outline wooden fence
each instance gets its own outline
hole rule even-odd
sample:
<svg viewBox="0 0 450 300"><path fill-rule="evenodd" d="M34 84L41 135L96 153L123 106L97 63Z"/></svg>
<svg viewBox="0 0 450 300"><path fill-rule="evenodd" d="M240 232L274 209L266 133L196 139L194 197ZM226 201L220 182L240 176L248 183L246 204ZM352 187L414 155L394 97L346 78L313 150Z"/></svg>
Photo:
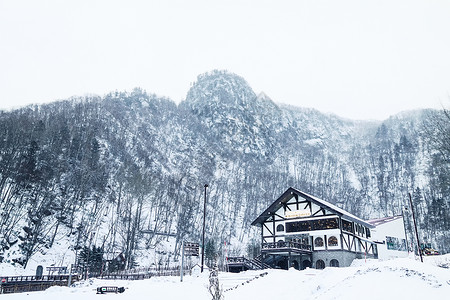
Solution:
<svg viewBox="0 0 450 300"><path fill-rule="evenodd" d="M46 275L42 276L9 276L0 278L0 294L18 293L22 292L41 291L46 289L52 286L67 286L69 279L69 275ZM78 281L78 275L71 275L71 282Z"/></svg>
<svg viewBox="0 0 450 300"><path fill-rule="evenodd" d="M41 291L53 286L68 286L69 275L44 275L42 276L14 276L0 277L0 294L18 293L23 292ZM152 277L169 276L180 276L180 268L168 269L149 269L135 270L136 271L140 271L139 273L135 272L126 273L124 272L98 275L90 274L89 278L96 278L110 280L139 280L148 279ZM72 283L80 280L79 275L75 274L70 278ZM185 268L184 275L190 275L190 270Z"/></svg>
<svg viewBox="0 0 450 300"><path fill-rule="evenodd" d="M148 270L143 273L137 273L139 274L134 273L130 274L123 273L111 274L101 274L103 275L96 277L101 279L122 280L138 280L147 279L152 277L169 276L180 276L180 269L178 268L179 269L165 270ZM190 270L184 270L184 275L190 275Z"/></svg>

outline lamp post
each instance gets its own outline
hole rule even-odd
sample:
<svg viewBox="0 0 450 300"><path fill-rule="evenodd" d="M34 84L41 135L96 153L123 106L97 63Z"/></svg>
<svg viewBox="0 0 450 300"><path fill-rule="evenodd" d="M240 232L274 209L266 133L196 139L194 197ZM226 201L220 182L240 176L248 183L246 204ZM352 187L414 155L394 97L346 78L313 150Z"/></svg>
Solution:
<svg viewBox="0 0 450 300"><path fill-rule="evenodd" d="M420 259L423 264L423 261L421 249L419 239L416 222L415 218L414 209L410 193L408 193L409 197L409 201L411 209L412 215L415 231L416 239L417 243L418 251L420 258Z"/></svg>
<svg viewBox="0 0 450 300"><path fill-rule="evenodd" d="M201 273L203 272L204 266L204 259L205 241L205 229L206 203L207 198L206 196L206 192L208 185L209 184L205 184L204 187L204 205L203 218L203 222L202 241L202 248L201 267Z"/></svg>

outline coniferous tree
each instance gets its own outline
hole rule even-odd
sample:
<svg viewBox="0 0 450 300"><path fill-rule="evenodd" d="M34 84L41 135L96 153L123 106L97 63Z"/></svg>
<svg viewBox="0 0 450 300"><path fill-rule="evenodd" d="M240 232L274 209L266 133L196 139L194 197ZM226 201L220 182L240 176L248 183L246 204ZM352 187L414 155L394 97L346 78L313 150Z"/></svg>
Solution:
<svg viewBox="0 0 450 300"><path fill-rule="evenodd" d="M78 262L79 266L83 269L83 274L88 274L86 273L98 275L105 271L104 268L105 262L103 256L104 252L102 248L94 246L90 248L86 246L82 248L81 252L79 253Z"/></svg>

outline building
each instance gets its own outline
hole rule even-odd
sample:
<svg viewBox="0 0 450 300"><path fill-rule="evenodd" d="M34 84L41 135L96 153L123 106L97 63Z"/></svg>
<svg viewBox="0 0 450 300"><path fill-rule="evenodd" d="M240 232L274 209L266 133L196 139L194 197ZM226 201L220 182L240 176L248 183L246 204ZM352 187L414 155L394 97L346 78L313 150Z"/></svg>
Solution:
<svg viewBox="0 0 450 300"><path fill-rule="evenodd" d="M321 269L330 266L334 267L349 266L355 258L377 258L378 253L376 244L371 237L371 231L375 226L328 202L293 188L289 188L260 215L251 224L261 227L261 235L262 243L261 256L257 259L270 267L286 269L290 266L300 270L309 267Z"/></svg>
<svg viewBox="0 0 450 300"><path fill-rule="evenodd" d="M376 227L372 232L372 238L375 243L377 243L378 253L378 259L389 259L408 256L407 243L406 237L403 217L401 216L396 216L377 219L370 220L367 222L371 224Z"/></svg>
<svg viewBox="0 0 450 300"><path fill-rule="evenodd" d="M197 264L195 264L191 269L191 275L196 276L200 276L201 274L201 265ZM209 269L208 266L204 265L203 268L205 273L209 273Z"/></svg>

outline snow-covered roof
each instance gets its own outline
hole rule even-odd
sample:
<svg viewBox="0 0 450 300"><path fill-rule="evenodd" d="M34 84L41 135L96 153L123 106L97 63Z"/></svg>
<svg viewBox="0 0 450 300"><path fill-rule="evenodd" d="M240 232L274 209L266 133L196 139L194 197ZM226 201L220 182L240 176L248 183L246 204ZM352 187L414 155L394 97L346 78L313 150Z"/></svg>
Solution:
<svg viewBox="0 0 450 300"><path fill-rule="evenodd" d="M201 269L201 265L200 264L196 264L190 269L196 269L197 268ZM209 270L209 267L206 265L203 266L204 270Z"/></svg>
<svg viewBox="0 0 450 300"><path fill-rule="evenodd" d="M366 221L376 227L377 226L402 218L401 214L396 216L389 217L374 219L373 219Z"/></svg>
<svg viewBox="0 0 450 300"><path fill-rule="evenodd" d="M297 189L291 187L285 192L274 202L259 216L253 221L251 225L261 224L268 219L271 215L270 213L276 212L282 205L286 203L291 199L293 194L296 194L322 207L324 207L338 215L347 219L361 224L369 228L374 228L375 226L365 221L342 209L326 201L316 197L308 194Z"/></svg>

